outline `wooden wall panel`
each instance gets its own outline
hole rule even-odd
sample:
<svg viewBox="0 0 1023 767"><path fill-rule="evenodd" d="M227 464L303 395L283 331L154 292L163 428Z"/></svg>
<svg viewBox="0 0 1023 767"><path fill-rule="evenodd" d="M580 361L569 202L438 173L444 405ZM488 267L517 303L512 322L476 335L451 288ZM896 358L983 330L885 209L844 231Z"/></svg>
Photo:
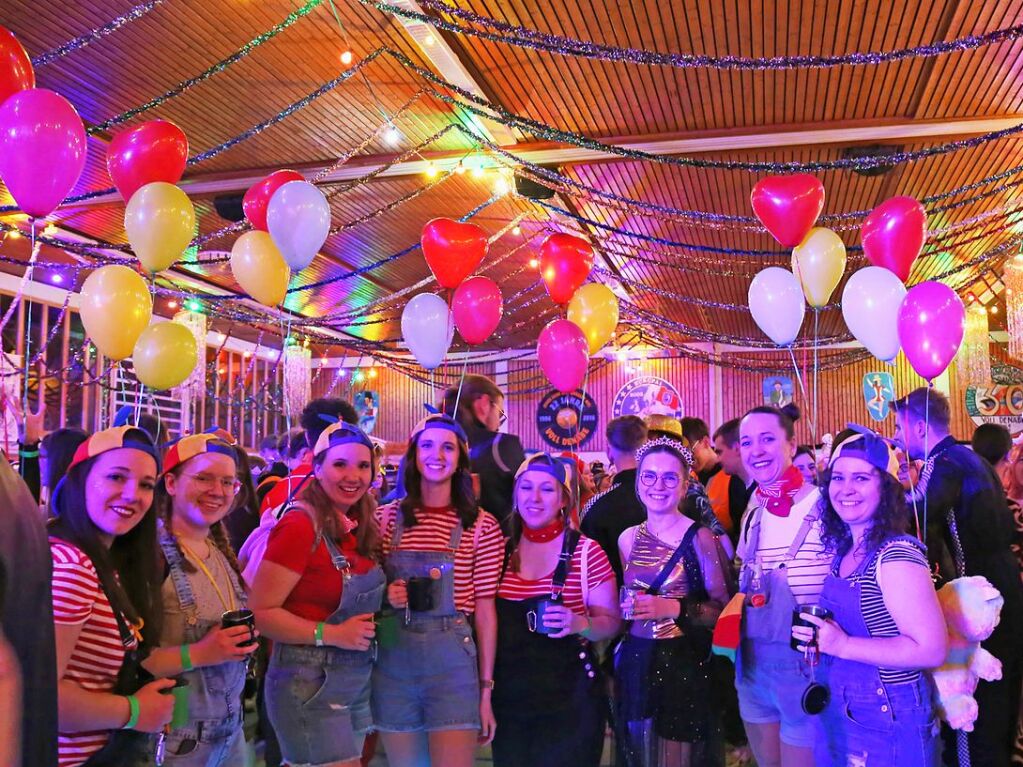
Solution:
<svg viewBox="0 0 1023 767"><path fill-rule="evenodd" d="M832 371L824 371L819 375L818 416L818 438L825 433L835 434L851 422L871 426L890 436L895 430L894 416L890 414L884 422L873 421L867 412L862 393L862 379L865 374L873 372L889 372L893 375L896 397L900 397L912 390L927 384L910 367L901 354L893 366L888 366L873 359L863 361ZM762 380L769 375L725 368L722 373L723 415L725 420L743 415L749 408L763 403ZM794 386L794 400L803 412L803 417L797 425L797 437L802 444L811 442L810 419L813 386L812 369L800 369L807 389L807 398L801 392L789 358L779 354L765 356L777 358L779 364L777 374L792 378ZM965 411L964 392L957 381L954 363L949 372L949 394L952 407L952 433L959 438L968 439L975 427Z"/></svg>

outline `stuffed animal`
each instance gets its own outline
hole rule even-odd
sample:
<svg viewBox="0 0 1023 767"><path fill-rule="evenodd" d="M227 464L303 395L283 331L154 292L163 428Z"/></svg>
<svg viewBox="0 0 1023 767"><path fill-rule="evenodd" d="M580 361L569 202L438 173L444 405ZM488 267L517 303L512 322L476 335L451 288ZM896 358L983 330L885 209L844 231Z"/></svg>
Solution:
<svg viewBox="0 0 1023 767"><path fill-rule="evenodd" d="M932 672L938 695L939 714L953 729L971 732L978 715L978 707L973 695L979 680L992 681L1000 679L1002 675L1001 662L980 646L981 641L989 637L998 624L1004 599L998 590L983 576L957 578L945 584L937 593L947 626L948 653L944 664Z"/></svg>

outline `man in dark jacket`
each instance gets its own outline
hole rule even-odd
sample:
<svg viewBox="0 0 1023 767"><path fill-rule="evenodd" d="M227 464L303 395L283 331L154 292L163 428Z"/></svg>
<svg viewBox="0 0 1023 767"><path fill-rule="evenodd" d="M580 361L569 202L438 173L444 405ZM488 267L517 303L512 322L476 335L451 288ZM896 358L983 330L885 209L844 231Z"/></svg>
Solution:
<svg viewBox="0 0 1023 767"><path fill-rule="evenodd" d="M647 427L642 419L633 415L626 415L611 420L606 427L606 436L608 444L608 455L617 470L611 488L593 497L582 512L581 527L583 534L597 542L606 553L616 574L620 586L622 582L623 570L618 547L618 538L628 528L639 524L646 519L646 509L636 495L636 452L647 440Z"/></svg>
<svg viewBox="0 0 1023 767"><path fill-rule="evenodd" d="M896 438L912 459L925 459L919 482L910 498L927 523L928 555L944 581L960 576L985 576L1001 593L1005 601L998 626L983 646L1002 662L1002 680L979 683L975 694L980 713L973 732L969 734L971 767L1002 767L1009 764L1019 707L1023 660L1023 591L1019 570L1010 548L1013 531L1012 519L1001 483L989 464L967 447L959 444L949 433L950 409L947 397L932 389L920 388L894 403L896 414Z"/></svg>

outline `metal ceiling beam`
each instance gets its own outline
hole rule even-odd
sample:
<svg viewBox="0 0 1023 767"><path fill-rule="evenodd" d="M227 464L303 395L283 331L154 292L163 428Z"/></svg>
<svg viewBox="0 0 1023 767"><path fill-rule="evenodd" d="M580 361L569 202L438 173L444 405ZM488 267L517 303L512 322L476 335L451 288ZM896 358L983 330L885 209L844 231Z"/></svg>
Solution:
<svg viewBox="0 0 1023 767"><path fill-rule="evenodd" d="M702 132L697 134L601 139L605 143L658 156L687 155L795 147L890 142L902 142L975 135L1011 128L1023 123L1023 115L997 117L889 122L865 121L809 127L789 126L783 129L767 130ZM623 160L620 156L607 152L549 143L508 142L508 136L494 136L495 141L523 160L538 164L562 165ZM191 196L211 195L243 191L277 168L267 168L197 176L183 180L179 185ZM457 167L465 152L436 152L422 151L419 159L399 163L383 171L377 178L397 178L424 174L430 166L443 170ZM323 183L337 183L359 178L392 162L397 155L358 156L326 176ZM121 202L120 196L115 193L66 206L70 208ZM307 164L296 168L311 177L328 164ZM495 123L488 123L488 132L496 134ZM443 45L439 40L430 47Z"/></svg>

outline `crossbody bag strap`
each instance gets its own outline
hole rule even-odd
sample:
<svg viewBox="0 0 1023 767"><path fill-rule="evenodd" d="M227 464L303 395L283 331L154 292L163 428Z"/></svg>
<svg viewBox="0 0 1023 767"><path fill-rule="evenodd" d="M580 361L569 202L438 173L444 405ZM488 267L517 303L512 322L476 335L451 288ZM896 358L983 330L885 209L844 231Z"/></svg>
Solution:
<svg viewBox="0 0 1023 767"><path fill-rule="evenodd" d="M695 544L695 539L701 525L693 524L683 537L681 545L683 552L683 562L688 588L688 596L695 601L706 601L708 595L704 584L702 571L696 551Z"/></svg>
<svg viewBox="0 0 1023 767"><path fill-rule="evenodd" d="M552 600L560 600L568 577L572 557L581 536L579 532L570 528L565 530L562 549L552 577L551 596Z"/></svg>
<svg viewBox="0 0 1023 767"><path fill-rule="evenodd" d="M657 576L651 583L649 587L645 590L647 594L655 595L670 575L679 562L683 558L687 541L695 534L696 524L694 523L686 533L679 545Z"/></svg>

